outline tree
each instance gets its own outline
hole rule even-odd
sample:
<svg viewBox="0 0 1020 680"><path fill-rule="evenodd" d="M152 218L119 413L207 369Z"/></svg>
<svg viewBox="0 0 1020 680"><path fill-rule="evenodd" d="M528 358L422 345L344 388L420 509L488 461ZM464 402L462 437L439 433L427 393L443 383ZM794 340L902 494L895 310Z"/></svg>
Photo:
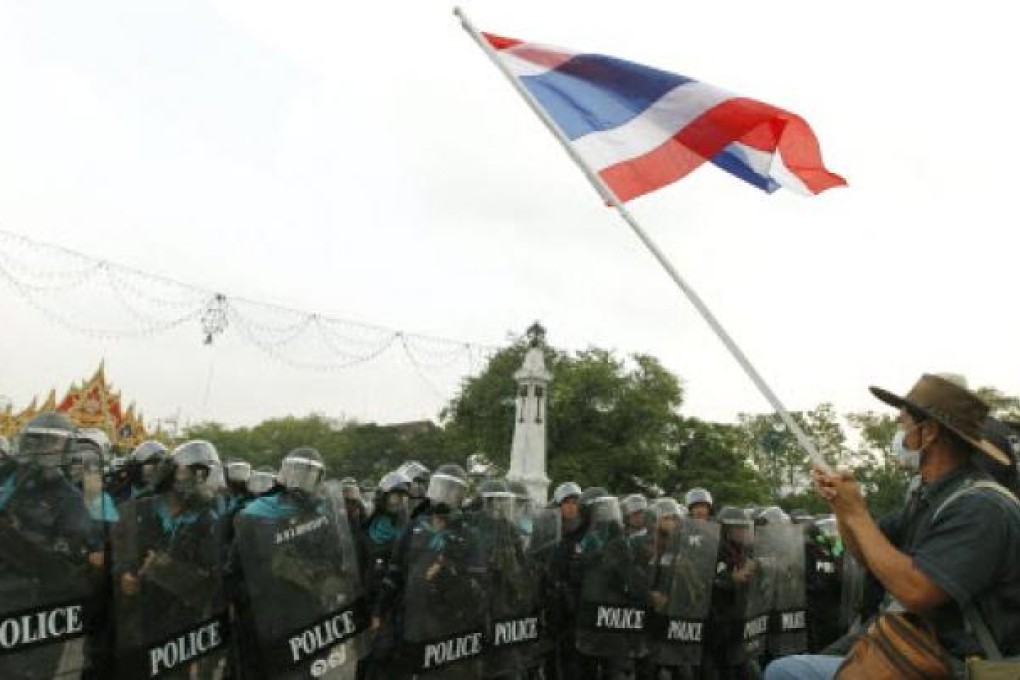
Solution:
<svg viewBox="0 0 1020 680"><path fill-rule="evenodd" d="M1020 397L1008 395L993 387L981 387L974 391L978 396L990 406L990 415L998 419L1014 422L1020 422Z"/></svg>
<svg viewBox="0 0 1020 680"><path fill-rule="evenodd" d="M605 349L592 348L572 354L546 348L546 363L554 377L548 399L548 472L554 480L573 479L583 486L598 485L621 491L634 489L642 484L659 482L667 469L675 421L683 396L681 382L653 357L637 354L622 360ZM503 469L508 469L513 427L515 383L512 376L522 363L526 345L519 343L497 353L479 376L469 379L441 416L452 446L468 452L482 453Z"/></svg>
<svg viewBox="0 0 1020 680"><path fill-rule="evenodd" d="M743 448L749 458L767 481L775 501L790 495L801 497L808 487L811 462L806 452L778 414L740 414L739 421L744 435ZM841 463L846 455L846 436L832 405L824 402L811 411L790 413L792 417L814 443L820 454L831 463Z"/></svg>
<svg viewBox="0 0 1020 680"><path fill-rule="evenodd" d="M901 467L892 452L891 442L898 426L893 415L870 412L847 414L847 421L859 430L860 442L854 454L852 466L865 494L872 515L878 517L894 512L903 506L910 474Z"/></svg>
<svg viewBox="0 0 1020 680"><path fill-rule="evenodd" d="M675 452L664 480L664 488L672 490L678 495L694 487L703 487L711 491L717 509L729 504L766 503L771 496L768 481L749 464L745 447L746 435L741 426L706 422L695 418L678 417L674 434L675 442Z"/></svg>

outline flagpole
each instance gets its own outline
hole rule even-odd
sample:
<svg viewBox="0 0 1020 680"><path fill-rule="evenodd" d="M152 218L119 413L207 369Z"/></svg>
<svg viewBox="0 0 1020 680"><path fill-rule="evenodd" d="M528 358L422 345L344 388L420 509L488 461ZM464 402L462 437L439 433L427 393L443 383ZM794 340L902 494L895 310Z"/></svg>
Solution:
<svg viewBox="0 0 1020 680"><path fill-rule="evenodd" d="M612 206L656 259L670 277L686 296L783 421L807 453L814 467L826 473L831 473L831 468L818 451L814 444L707 306L619 199L598 173L594 171L572 146L569 140L548 113L519 81L498 56L493 48L472 23L461 8L455 7L453 11L466 31L501 72L560 143L569 156L573 159L603 200Z"/></svg>

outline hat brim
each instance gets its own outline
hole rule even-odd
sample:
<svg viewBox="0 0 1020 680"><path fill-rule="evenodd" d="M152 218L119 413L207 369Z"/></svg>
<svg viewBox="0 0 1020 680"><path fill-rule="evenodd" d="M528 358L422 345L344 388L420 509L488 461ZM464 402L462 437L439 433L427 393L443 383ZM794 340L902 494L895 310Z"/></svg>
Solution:
<svg viewBox="0 0 1020 680"><path fill-rule="evenodd" d="M1009 466L1013 463L1008 455L986 439L976 439L965 434L955 427L935 415L923 407L889 391L872 385L868 390L879 400L894 408L914 410L937 422L953 432L979 452L990 457L1002 465Z"/></svg>

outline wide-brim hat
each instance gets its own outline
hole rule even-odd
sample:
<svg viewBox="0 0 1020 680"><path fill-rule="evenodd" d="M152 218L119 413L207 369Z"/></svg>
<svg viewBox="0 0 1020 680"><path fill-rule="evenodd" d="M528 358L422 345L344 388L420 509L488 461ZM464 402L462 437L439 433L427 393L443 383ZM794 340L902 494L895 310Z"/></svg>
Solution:
<svg viewBox="0 0 1020 680"><path fill-rule="evenodd" d="M1011 463L1009 456L982 436L982 427L989 412L989 406L975 394L962 385L941 376L924 373L905 396L899 396L885 389L873 386L869 388L873 395L885 403L895 408L904 409L934 420L954 433L978 451L1007 466Z"/></svg>

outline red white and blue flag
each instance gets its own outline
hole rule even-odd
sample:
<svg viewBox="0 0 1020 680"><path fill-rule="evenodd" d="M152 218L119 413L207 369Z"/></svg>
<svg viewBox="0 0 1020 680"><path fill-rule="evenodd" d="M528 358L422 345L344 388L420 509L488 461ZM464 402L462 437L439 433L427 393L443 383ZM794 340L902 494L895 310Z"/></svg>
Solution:
<svg viewBox="0 0 1020 680"><path fill-rule="evenodd" d="M769 193L781 187L814 195L847 182L824 167L817 138L803 118L777 107L737 95L687 77L603 55L581 53L484 33L497 56L560 128L577 154L601 177L621 201L627 201L681 179L706 161Z"/></svg>

